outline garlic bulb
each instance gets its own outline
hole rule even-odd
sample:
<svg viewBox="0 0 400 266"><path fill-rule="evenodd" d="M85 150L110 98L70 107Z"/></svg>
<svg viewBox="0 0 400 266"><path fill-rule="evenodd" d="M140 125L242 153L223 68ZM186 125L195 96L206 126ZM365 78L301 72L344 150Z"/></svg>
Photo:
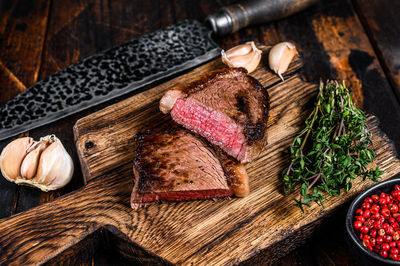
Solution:
<svg viewBox="0 0 400 266"><path fill-rule="evenodd" d="M50 135L40 139L38 142L29 137L17 139L8 144L3 150L0 156L0 166L3 176L8 180L17 184L33 186L45 191L54 190L65 186L72 178L74 167L72 159L63 146L60 140L54 135Z"/></svg>
<svg viewBox="0 0 400 266"><path fill-rule="evenodd" d="M257 48L253 41L248 43L236 46L232 48L225 52L224 50L221 51L222 59L223 63L231 67L242 67L246 69L250 73L254 71L260 63L262 51Z"/></svg>
<svg viewBox="0 0 400 266"><path fill-rule="evenodd" d="M281 42L272 47L269 53L269 55L268 59L270 68L284 81L284 79L282 75L286 71L294 56L298 54L295 45L289 42Z"/></svg>

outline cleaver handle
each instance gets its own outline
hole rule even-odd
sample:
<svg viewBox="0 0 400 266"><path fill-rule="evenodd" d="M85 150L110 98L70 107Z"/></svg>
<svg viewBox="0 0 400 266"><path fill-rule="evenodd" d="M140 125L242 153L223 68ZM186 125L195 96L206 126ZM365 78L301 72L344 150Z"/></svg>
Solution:
<svg viewBox="0 0 400 266"><path fill-rule="evenodd" d="M304 9L317 2L319 0L251 0L247 1L244 1L230 6L224 7L217 12L209 15L205 20L216 35L224 35L233 33L245 27L277 20L291 15Z"/></svg>

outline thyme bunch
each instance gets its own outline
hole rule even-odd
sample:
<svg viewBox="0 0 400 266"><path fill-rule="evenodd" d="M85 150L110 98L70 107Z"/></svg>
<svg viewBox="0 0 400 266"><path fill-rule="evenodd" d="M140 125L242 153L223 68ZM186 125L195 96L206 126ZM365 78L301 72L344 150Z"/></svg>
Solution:
<svg viewBox="0 0 400 266"><path fill-rule="evenodd" d="M298 183L301 187L300 198L294 200L303 212L303 205L310 206L311 201L323 205L322 202L325 198L324 193L334 196L340 196L341 190L350 191L352 184L352 180L360 176L376 181L383 172L377 167L368 171L367 165L375 159L374 151L369 148L371 135L366 124L366 117L362 110L357 109L345 84L340 84L336 81L328 81L326 85L321 82L315 108L305 122L305 127L295 138L289 149L292 159L290 165L283 173L284 193L288 194Z"/></svg>

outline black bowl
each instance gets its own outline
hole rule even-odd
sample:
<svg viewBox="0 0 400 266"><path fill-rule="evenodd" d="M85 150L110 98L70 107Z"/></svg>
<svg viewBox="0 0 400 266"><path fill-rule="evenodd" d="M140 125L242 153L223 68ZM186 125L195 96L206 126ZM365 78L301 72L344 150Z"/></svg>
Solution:
<svg viewBox="0 0 400 266"><path fill-rule="evenodd" d="M372 187L359 195L354 199L350 206L346 216L346 241L349 247L350 251L355 259L363 265L380 265L384 264L395 265L400 265L400 261L395 261L388 258L386 259L373 252L370 251L363 246L361 241L354 231L353 226L353 218L356 210L360 208L365 198L370 196L374 194L378 194L378 195L382 192L386 193L390 193L394 188L395 184L400 185L400 178L393 178L395 179L390 179L377 184Z"/></svg>

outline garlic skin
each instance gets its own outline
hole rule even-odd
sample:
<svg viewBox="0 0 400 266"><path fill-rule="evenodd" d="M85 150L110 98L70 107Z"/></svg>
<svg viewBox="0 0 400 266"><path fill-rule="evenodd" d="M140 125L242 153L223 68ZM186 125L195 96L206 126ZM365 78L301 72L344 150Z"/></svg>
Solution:
<svg viewBox="0 0 400 266"><path fill-rule="evenodd" d="M272 47L269 53L268 60L270 68L284 81L284 79L282 75L288 68L288 67L295 55L299 54L298 53L294 44L289 42L281 42Z"/></svg>
<svg viewBox="0 0 400 266"><path fill-rule="evenodd" d="M45 191L50 190L54 190L64 186L71 180L74 171L74 167L72 159L67 152L61 143L58 139L47 147L43 152L40 159L35 180L38 184L46 184L46 186L41 190L45 189Z"/></svg>
<svg viewBox="0 0 400 266"><path fill-rule="evenodd" d="M261 60L262 51L257 48L253 41L245 44L238 45L226 51L222 50L221 53L222 58L222 62L232 68L235 67L242 67L246 69L248 73L252 72L256 69L259 64Z"/></svg>
<svg viewBox="0 0 400 266"><path fill-rule="evenodd" d="M41 142L36 143L29 148L29 152L25 157L22 162L20 172L22 178L29 179L33 179L33 178L36 174L37 169L40 156L41 152L47 147L48 141L44 142L40 141Z"/></svg>
<svg viewBox="0 0 400 266"><path fill-rule="evenodd" d="M24 137L15 140L8 144L3 150L0 156L0 166L2 175L10 182L15 182L16 179L20 177L20 171L23 160L27 154L27 150L32 146L33 142L33 138L28 137Z"/></svg>
<svg viewBox="0 0 400 266"><path fill-rule="evenodd" d="M53 135L49 135L35 142L32 138L23 138L15 140L6 146L0 155L1 171L4 177L8 180L17 184L36 187L46 192L60 188L69 183L73 175L74 167L72 159L58 138Z"/></svg>

